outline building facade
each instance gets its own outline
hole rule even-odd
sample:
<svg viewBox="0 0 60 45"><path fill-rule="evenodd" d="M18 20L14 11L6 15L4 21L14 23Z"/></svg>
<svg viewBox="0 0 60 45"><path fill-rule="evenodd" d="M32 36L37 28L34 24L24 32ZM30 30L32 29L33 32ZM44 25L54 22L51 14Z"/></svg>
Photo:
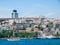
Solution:
<svg viewBox="0 0 60 45"><path fill-rule="evenodd" d="M12 14L12 18L18 18L18 15L17 10L13 10Z"/></svg>

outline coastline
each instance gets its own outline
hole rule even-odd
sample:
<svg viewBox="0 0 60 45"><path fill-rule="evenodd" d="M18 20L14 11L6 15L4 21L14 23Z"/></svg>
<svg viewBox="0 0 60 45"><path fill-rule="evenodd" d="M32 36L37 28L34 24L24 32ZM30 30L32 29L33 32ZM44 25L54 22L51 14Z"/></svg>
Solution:
<svg viewBox="0 0 60 45"><path fill-rule="evenodd" d="M53 38L19 38L20 40L31 39L60 39L60 38L55 37ZM11 39L11 38L0 38L0 40L4 40ZM14 39L19 39L17 38L12 38Z"/></svg>

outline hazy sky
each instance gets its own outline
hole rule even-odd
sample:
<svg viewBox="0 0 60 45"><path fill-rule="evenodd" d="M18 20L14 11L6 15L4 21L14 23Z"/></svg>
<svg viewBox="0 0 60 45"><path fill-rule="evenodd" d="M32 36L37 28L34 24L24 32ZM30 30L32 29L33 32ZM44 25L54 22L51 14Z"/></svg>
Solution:
<svg viewBox="0 0 60 45"><path fill-rule="evenodd" d="M60 18L60 0L0 0L0 17L6 17L4 18L9 17L11 17L12 10L15 9L18 11L19 15L19 17L34 17L38 16L36 17L41 16L45 16L51 18L49 17L54 18Z"/></svg>

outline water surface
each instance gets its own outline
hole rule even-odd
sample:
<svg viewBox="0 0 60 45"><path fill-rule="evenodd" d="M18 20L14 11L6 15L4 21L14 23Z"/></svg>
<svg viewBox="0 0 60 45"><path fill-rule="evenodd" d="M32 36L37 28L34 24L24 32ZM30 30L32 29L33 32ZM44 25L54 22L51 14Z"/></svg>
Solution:
<svg viewBox="0 0 60 45"><path fill-rule="evenodd" d="M25 40L13 41L1 40L0 41L0 45L60 45L60 39L25 39Z"/></svg>

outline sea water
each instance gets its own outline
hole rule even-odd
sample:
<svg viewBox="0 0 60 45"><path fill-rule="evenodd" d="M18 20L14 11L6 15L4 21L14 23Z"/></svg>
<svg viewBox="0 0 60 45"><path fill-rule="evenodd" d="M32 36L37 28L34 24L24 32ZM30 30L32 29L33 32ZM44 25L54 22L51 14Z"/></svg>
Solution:
<svg viewBox="0 0 60 45"><path fill-rule="evenodd" d="M4 40L0 40L0 45L60 45L60 39L22 39L24 40L14 41L10 41Z"/></svg>

